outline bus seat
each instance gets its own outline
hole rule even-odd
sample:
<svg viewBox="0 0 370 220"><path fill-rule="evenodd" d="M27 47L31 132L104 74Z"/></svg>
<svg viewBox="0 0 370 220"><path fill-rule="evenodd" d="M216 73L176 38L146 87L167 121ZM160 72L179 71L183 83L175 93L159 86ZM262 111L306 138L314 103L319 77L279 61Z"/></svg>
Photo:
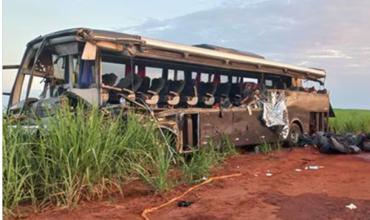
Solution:
<svg viewBox="0 0 370 220"><path fill-rule="evenodd" d="M165 84L165 80L161 78L153 78L152 81L151 85L147 91L146 90L144 98L147 105L155 105L158 103L159 99L159 94L163 88Z"/></svg>
<svg viewBox="0 0 370 220"><path fill-rule="evenodd" d="M183 103L187 105L188 106L195 106L198 102L198 93L196 85L196 80L191 80L191 81L186 83L184 88L181 94L181 103Z"/></svg>
<svg viewBox="0 0 370 220"><path fill-rule="evenodd" d="M123 89L125 93L127 93L128 98L131 99L135 99L136 97L135 93L138 89L140 86L142 82L142 78L135 74L131 73L130 73L120 80L116 85L116 87Z"/></svg>
<svg viewBox="0 0 370 220"><path fill-rule="evenodd" d="M142 82L140 86L137 91L139 93L145 93L149 90L150 86L150 78L146 76L145 76L143 77L142 78Z"/></svg>
<svg viewBox="0 0 370 220"><path fill-rule="evenodd" d="M175 81L169 80L168 83L168 91L167 104L174 106L180 103L180 94L183 90L185 86L185 81L183 80L173 80Z"/></svg>
<svg viewBox="0 0 370 220"><path fill-rule="evenodd" d="M133 82L133 75L131 74L126 75L123 79L122 77L115 86L121 88L126 88L124 89L128 88L126 89L130 88L131 90L131 86Z"/></svg>
<svg viewBox="0 0 370 220"><path fill-rule="evenodd" d="M135 93L140 87L142 83L143 79L139 76L135 74L134 75L134 80L133 89Z"/></svg>
<svg viewBox="0 0 370 220"><path fill-rule="evenodd" d="M159 93L163 88L165 84L165 80L161 78L156 78L152 80L152 84L149 90L153 91L157 93Z"/></svg>
<svg viewBox="0 0 370 220"><path fill-rule="evenodd" d="M203 104L207 106L211 106L215 103L215 99L214 97L217 87L218 86L210 82L206 83L207 82L200 82L199 87L199 96L202 103Z"/></svg>
<svg viewBox="0 0 370 220"><path fill-rule="evenodd" d="M169 92L169 90L168 86L169 82L166 79L163 86L164 87L160 90L159 95L159 99L158 104L162 107L166 105L167 103L168 96L167 98L167 96Z"/></svg>
<svg viewBox="0 0 370 220"><path fill-rule="evenodd" d="M231 84L229 83L220 83L217 88L217 89L215 93L215 102L220 104L221 105L225 107L225 104L228 103L226 106L228 106L230 105L229 96L231 88Z"/></svg>
<svg viewBox="0 0 370 220"><path fill-rule="evenodd" d="M241 86L243 86L239 83L232 83L231 85L230 94L229 96L232 104L235 106L240 106L241 104L242 97Z"/></svg>
<svg viewBox="0 0 370 220"><path fill-rule="evenodd" d="M257 84L253 82L247 82L242 85L241 93L242 91L242 97L243 99L248 97L253 94L254 91L258 88L258 84Z"/></svg>
<svg viewBox="0 0 370 220"><path fill-rule="evenodd" d="M103 75L102 78L102 83L109 86L113 86L115 83L117 79L118 78L116 74L112 73L107 73Z"/></svg>

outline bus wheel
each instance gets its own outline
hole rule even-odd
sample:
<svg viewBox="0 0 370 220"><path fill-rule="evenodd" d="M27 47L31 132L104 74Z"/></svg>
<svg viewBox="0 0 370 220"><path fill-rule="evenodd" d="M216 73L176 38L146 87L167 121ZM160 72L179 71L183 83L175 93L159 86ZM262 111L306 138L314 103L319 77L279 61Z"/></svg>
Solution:
<svg viewBox="0 0 370 220"><path fill-rule="evenodd" d="M294 123L290 125L289 133L287 139L288 143L290 147L297 146L297 145L299 141L299 137L300 137L302 133L301 129L299 125L295 123Z"/></svg>

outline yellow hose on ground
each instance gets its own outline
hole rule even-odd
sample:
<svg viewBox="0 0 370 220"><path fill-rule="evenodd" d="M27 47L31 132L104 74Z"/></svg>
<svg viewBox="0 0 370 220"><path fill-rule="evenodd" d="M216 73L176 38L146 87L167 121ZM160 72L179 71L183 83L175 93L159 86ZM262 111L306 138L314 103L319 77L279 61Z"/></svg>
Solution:
<svg viewBox="0 0 370 220"><path fill-rule="evenodd" d="M171 203L181 198L193 190L201 186L211 182L215 180L225 179L228 178L240 176L243 175L240 173L236 173L234 174L212 177L201 183L197 185L191 187L182 194L158 206L150 208L145 209L142 213L141 215L145 220L149 220L149 218L147 217L147 213L148 214L170 204Z"/></svg>

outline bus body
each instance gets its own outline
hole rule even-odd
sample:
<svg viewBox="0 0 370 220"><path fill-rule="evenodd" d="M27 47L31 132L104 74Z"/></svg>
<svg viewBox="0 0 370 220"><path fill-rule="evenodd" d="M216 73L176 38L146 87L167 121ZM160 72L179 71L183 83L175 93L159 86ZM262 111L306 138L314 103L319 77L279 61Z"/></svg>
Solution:
<svg viewBox="0 0 370 220"><path fill-rule="evenodd" d="M77 28L52 33L37 38L28 43L10 97L7 114L12 116L23 115L32 112L42 117L62 103L65 98L82 100L91 105L98 106L103 109L133 109L153 114L160 126L175 137L177 151L187 152L207 143L212 139L217 139L225 135L237 146L256 144L274 141L282 137L296 143L300 134L327 130L330 111L329 97L326 89L304 88L303 81L315 83L322 87L326 74L324 70L297 66L270 61L259 55L205 44L190 46L150 39L135 35L83 28ZM284 114L284 124L277 126L267 126L266 117L279 117ZM273 110L268 112L268 105Z"/></svg>

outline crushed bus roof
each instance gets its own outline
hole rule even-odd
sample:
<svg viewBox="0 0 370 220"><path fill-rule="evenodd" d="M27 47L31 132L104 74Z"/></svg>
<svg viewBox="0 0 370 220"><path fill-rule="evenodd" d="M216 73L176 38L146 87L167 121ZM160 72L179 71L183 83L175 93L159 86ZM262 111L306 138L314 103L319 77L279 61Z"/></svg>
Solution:
<svg viewBox="0 0 370 220"><path fill-rule="evenodd" d="M75 28L54 32L37 38L28 43L28 47L41 42L44 38L60 42L55 40L57 38L73 37L68 40L87 41L103 41L114 42L118 44L122 44L135 42L140 45L160 51L169 51L184 54L188 56L203 57L208 59L221 60L225 61L226 65L232 62L246 64L255 66L256 72L266 72L269 70L278 70L282 73L287 73L291 72L296 76L317 80L324 78L326 74L325 70L314 68L305 67L288 64L267 60L263 57L254 53L239 51L234 49L205 44L195 45L186 45L148 38L137 35L127 34L117 32L84 28ZM185 56L180 62L190 62ZM140 55L145 57L145 52L141 52ZM263 71L264 66L267 70ZM233 67L233 69L237 69L237 67ZM240 70L244 70L241 66Z"/></svg>

